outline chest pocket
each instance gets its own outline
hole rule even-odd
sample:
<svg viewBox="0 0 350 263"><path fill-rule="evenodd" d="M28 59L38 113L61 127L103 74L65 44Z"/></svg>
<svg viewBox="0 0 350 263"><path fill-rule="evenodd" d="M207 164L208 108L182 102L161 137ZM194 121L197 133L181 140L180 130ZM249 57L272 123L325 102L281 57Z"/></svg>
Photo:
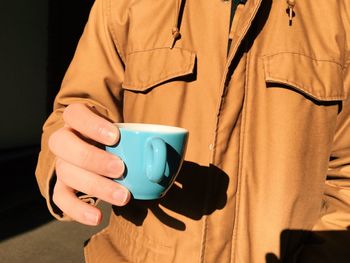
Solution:
<svg viewBox="0 0 350 263"><path fill-rule="evenodd" d="M277 83L286 85L290 88L295 90L318 101L338 101L345 100L346 96L343 85L343 67L338 63L333 61L319 60L300 54L290 53L280 53L263 57L265 80L268 83Z"/></svg>
<svg viewBox="0 0 350 263"><path fill-rule="evenodd" d="M128 90L144 92L156 86L172 79L189 75L194 73L196 57L195 53L191 51L179 48L160 48L151 50L134 52L128 55L126 59L125 77L124 79L123 88Z"/></svg>

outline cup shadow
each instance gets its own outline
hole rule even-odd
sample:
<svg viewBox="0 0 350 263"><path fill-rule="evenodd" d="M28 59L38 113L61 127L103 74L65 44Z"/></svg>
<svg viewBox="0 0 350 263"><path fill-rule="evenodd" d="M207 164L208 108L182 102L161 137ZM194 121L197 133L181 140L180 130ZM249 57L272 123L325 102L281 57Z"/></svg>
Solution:
<svg viewBox="0 0 350 263"><path fill-rule="evenodd" d="M194 220L200 220L204 215L208 215L219 209L223 208L227 201L227 191L229 180L228 175L214 165L206 166L201 166L192 162L185 161L175 182L163 198L156 200L138 200L132 199L129 204L123 207L119 207L113 206L113 214L124 217L125 219L138 226L142 224L149 210L164 224L178 230L183 231L187 228L184 223L168 214L166 209Z"/></svg>

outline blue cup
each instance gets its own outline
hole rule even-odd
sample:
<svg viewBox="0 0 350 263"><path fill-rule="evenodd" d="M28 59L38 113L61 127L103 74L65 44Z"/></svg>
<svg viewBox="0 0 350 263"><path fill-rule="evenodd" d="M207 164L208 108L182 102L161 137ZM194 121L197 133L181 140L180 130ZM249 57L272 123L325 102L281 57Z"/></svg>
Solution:
<svg viewBox="0 0 350 263"><path fill-rule="evenodd" d="M123 177L115 181L126 187L131 193L134 199L149 200L162 198L174 182L182 164L187 144L188 135L188 131L182 128L162 125L135 123L115 123L120 131L120 141L114 146L107 146L106 150L111 153L118 156L124 161L125 167L125 171Z"/></svg>

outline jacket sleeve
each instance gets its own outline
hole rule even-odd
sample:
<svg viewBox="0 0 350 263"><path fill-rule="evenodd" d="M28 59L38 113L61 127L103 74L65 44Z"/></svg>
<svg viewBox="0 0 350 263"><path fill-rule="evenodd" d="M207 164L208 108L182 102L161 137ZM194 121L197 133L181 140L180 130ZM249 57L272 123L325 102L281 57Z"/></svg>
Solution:
<svg viewBox="0 0 350 263"><path fill-rule="evenodd" d="M347 99L342 102L342 110L338 117L333 146L330 158L328 172L325 183L323 204L320 217L310 233L308 240L303 248L298 262L349 262L350 254L349 246L350 244L350 154L350 98L349 94L350 86L350 69L348 65L344 72L344 87L348 94Z"/></svg>
<svg viewBox="0 0 350 263"><path fill-rule="evenodd" d="M77 47L75 54L63 80L61 88L55 100L53 112L49 117L43 127L41 147L36 170L36 176L39 187L42 194L46 199L50 211L57 219L66 219L55 205L51 201L52 190L55 180L54 166L55 162L55 158L48 148L48 139L51 134L63 126L62 113L65 107L70 104L78 102L87 104L92 107L100 114L114 122L122 122L122 93L121 84L124 78L124 65L122 59L122 54L119 49L115 39L111 33L109 22L110 16L110 8L108 0L97 0L92 8L89 18ZM92 201L90 197L86 199Z"/></svg>
<svg viewBox="0 0 350 263"><path fill-rule="evenodd" d="M329 166L326 183L323 214L315 228L315 230L343 230L350 227L350 33L350 22L349 18L350 14L350 1L341 1L340 17L343 22L343 30L345 38L344 45L344 58L343 81L343 87L347 96L346 100L342 102L342 106L341 111L338 117L332 150L330 158Z"/></svg>
<svg viewBox="0 0 350 263"><path fill-rule="evenodd" d="M333 151L331 155L326 183L322 217L315 227L315 230L340 229L345 229L350 226L350 101L349 98L343 103L343 110L339 119L334 142Z"/></svg>

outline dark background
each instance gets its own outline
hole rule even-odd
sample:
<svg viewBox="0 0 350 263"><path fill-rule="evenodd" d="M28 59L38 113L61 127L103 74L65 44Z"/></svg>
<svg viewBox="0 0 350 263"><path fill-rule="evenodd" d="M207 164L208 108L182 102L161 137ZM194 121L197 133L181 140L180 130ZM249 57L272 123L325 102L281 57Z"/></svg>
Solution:
<svg viewBox="0 0 350 263"><path fill-rule="evenodd" d="M20 262L19 258L11 260L4 254L12 252L7 248L2 250L2 245L15 238L40 227L53 221L53 217L48 213L45 201L40 195L35 178L35 168L40 147L40 140L42 125L52 109L53 100L59 89L62 79L71 59L87 19L93 0L76 0L72 1L64 0L41 0L31 1L22 0L3 2L0 11L0 72L1 80L0 88L1 92L0 99L0 169L1 180L0 187L0 262ZM19 252L20 248L12 247ZM31 262L40 262L39 259Z"/></svg>

